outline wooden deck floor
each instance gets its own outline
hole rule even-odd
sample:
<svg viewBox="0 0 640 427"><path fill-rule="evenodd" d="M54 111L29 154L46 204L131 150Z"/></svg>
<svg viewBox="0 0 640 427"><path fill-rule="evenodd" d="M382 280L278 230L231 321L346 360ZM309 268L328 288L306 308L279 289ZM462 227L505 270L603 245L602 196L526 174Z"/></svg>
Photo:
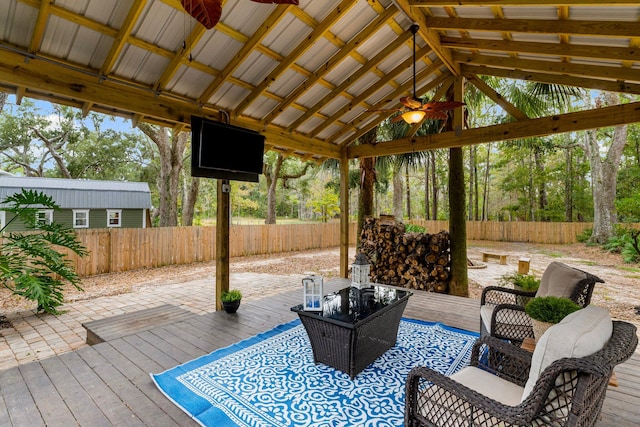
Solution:
<svg viewBox="0 0 640 427"><path fill-rule="evenodd" d="M127 336L113 339L74 352L27 364L0 372L0 426L138 426L193 426L198 425L161 394L151 381L149 372L157 373L212 351L269 329L281 323L293 320L297 316L288 309L301 301L301 293L289 293L257 299L245 299L236 316L220 312L190 316L179 321ZM620 386L609 389L599 426L623 427L639 425L638 409L640 405L640 355L637 351L631 360L615 369ZM478 301L442 295L418 293L411 298L404 315L411 318L442 322L455 327L478 331ZM325 285L327 291L337 290L343 285L335 282Z"/></svg>

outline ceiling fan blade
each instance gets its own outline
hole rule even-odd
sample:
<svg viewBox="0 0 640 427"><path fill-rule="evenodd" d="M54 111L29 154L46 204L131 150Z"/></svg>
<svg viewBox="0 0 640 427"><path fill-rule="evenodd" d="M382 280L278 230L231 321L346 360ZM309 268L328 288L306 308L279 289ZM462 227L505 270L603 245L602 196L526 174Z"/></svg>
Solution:
<svg viewBox="0 0 640 427"><path fill-rule="evenodd" d="M425 119L436 119L443 120L448 119L448 115L446 112L442 111L426 111Z"/></svg>
<svg viewBox="0 0 640 427"><path fill-rule="evenodd" d="M193 17L207 29L213 28L219 21L222 11L222 4L221 0L181 0L181 3L187 13Z"/></svg>
<svg viewBox="0 0 640 427"><path fill-rule="evenodd" d="M410 97L401 97L400 100L401 103L408 108L412 109L416 109L421 108L422 104L421 101L415 99Z"/></svg>
<svg viewBox="0 0 640 427"><path fill-rule="evenodd" d="M432 102L428 102L422 105L421 109L427 111L442 111L454 109L466 105L466 104L462 102L452 101L434 101Z"/></svg>

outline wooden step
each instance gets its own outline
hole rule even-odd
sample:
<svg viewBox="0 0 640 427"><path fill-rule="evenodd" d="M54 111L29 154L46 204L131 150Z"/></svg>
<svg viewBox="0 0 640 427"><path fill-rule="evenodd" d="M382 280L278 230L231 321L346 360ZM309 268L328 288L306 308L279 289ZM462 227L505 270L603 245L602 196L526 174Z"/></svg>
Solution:
<svg viewBox="0 0 640 427"><path fill-rule="evenodd" d="M87 331L86 342L91 345L142 332L156 327L178 322L195 315L195 314L189 311L170 304L166 304L156 307L137 311L88 322L81 324Z"/></svg>

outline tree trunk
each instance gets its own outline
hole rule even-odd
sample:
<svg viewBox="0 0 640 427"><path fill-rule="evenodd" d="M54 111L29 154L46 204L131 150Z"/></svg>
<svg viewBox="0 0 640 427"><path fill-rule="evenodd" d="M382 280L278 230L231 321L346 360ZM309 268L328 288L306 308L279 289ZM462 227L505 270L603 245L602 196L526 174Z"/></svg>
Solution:
<svg viewBox="0 0 640 427"><path fill-rule="evenodd" d="M376 172L375 170L376 158L374 157L359 158L360 168L360 187L358 205L357 233L356 240L359 249L360 244L360 238L365 218L369 216L373 216L374 206L374 188L376 180ZM360 138L359 144L374 143L377 138L377 128L372 129Z"/></svg>
<svg viewBox="0 0 640 427"><path fill-rule="evenodd" d="M186 226L193 226L193 221L195 206L199 190L200 179L196 177L191 177L191 179L186 178L184 181L185 194L183 198L183 219L182 223Z"/></svg>
<svg viewBox="0 0 640 427"><path fill-rule="evenodd" d="M425 220L430 220L430 190L429 186L430 180L430 174L429 153L427 153L427 157L425 161L425 174L424 179L425 177L424 192L424 204Z"/></svg>
<svg viewBox="0 0 640 427"><path fill-rule="evenodd" d="M593 185L594 215L593 231L590 241L602 244L614 235L614 224L618 221L615 209L615 203L618 169L627 138L627 125L614 127L611 144L603 160L600 155L600 146L598 142L597 131L593 130L585 132L585 150L588 154L590 162ZM604 96L607 105L614 105L619 103L619 95L605 91Z"/></svg>
<svg viewBox="0 0 640 427"><path fill-rule="evenodd" d="M409 171L409 167L407 163L405 166L405 176L406 198L406 205L407 217L409 221L410 221L412 217L411 206L411 194L410 190Z"/></svg>
<svg viewBox="0 0 640 427"><path fill-rule="evenodd" d="M475 197L474 188L474 182L476 178L474 165L475 161L475 146L469 146L469 183L468 206L467 205L468 212L467 217L469 221L473 220L474 216L473 210L474 204L474 195Z"/></svg>
<svg viewBox="0 0 640 427"><path fill-rule="evenodd" d="M547 213L548 201L547 191L546 184L546 178L544 177L545 167L544 161L542 157L542 153L538 149L534 149L534 157L536 169L536 176L538 176L540 180L538 186L538 217L540 221L549 221L549 217Z"/></svg>
<svg viewBox="0 0 640 427"><path fill-rule="evenodd" d="M275 164L271 170L265 167L264 173L267 179L267 213L265 221L265 224L276 224L276 187L279 174L285 157L280 153L278 153Z"/></svg>
<svg viewBox="0 0 640 427"><path fill-rule="evenodd" d="M569 222L573 222L573 159L572 152L573 148L569 146L564 149L565 155L565 167L566 165L565 174L565 221Z"/></svg>
<svg viewBox="0 0 640 427"><path fill-rule="evenodd" d="M438 217L438 187L437 183L436 160L436 154L434 150L430 151L431 157L431 172L432 180L431 178L432 192L432 219L437 221Z"/></svg>
<svg viewBox="0 0 640 427"><path fill-rule="evenodd" d="M179 198L180 176L183 165L183 158L188 138L188 132L169 132L169 129L165 127L158 127L145 122L140 122L138 125L139 129L149 137L158 147L160 159L160 171L157 182L160 200L157 212L157 217L159 217L159 226L163 227L178 226L178 204Z"/></svg>
<svg viewBox="0 0 640 427"><path fill-rule="evenodd" d="M394 166L393 171L393 176L392 180L393 186L393 214L397 221L403 221L403 187L402 178L401 174L400 167Z"/></svg>
<svg viewBox="0 0 640 427"><path fill-rule="evenodd" d="M489 215L489 191L490 163L491 143L489 143L487 147L487 153L485 165L485 174L484 181L483 197L482 220L487 222Z"/></svg>

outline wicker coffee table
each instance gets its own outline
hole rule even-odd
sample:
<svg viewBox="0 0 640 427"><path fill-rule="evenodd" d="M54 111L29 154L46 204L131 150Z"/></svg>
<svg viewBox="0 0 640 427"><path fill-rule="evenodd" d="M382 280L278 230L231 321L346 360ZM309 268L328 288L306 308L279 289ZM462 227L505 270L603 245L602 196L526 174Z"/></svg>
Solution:
<svg viewBox="0 0 640 427"><path fill-rule="evenodd" d="M375 285L362 289L348 287L323 297L323 312L304 311L302 305L292 307L291 310L297 312L310 340L315 363L323 363L348 374L352 379L382 354L395 345L400 321L408 300L412 293L408 291L400 290L381 285Z"/></svg>

